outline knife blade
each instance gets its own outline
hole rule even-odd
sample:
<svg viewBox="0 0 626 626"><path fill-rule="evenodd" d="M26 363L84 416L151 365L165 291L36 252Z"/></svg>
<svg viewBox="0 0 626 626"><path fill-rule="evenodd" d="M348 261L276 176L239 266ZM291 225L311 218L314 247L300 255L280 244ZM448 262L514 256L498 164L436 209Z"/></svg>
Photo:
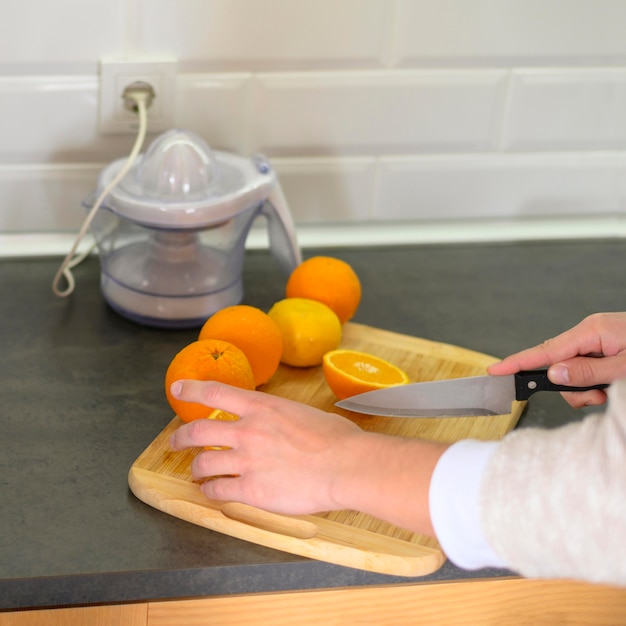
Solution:
<svg viewBox="0 0 626 626"><path fill-rule="evenodd" d="M362 393L337 402L335 406L355 412L372 415L395 417L443 417L489 415L499 415L511 413L513 400L524 401L539 391L582 391L607 388L607 384L584 387L574 387L554 384L548 378L546 369L539 370L525 370L509 376L495 376L491 375L413 383Z"/></svg>

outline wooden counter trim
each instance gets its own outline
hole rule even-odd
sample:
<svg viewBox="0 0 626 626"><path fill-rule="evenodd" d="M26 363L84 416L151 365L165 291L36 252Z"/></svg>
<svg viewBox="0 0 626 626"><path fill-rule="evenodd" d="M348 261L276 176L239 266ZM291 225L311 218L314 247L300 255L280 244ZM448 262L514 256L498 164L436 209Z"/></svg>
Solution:
<svg viewBox="0 0 626 626"><path fill-rule="evenodd" d="M507 625L532 624L536 626L553 626L557 624L600 626L623 626L626 622L626 588L620 588L567 581L511 579L497 579L334 589L327 590L214 597L123 605L67 608L0 613L0 626L214 626L280 626L332 624L342 625L369 624L380 626L419 626Z"/></svg>
<svg viewBox="0 0 626 626"><path fill-rule="evenodd" d="M534 626L564 624L603 626L623 626L626 622L626 589L565 581L524 580L525 579L505 579L388 586L285 593L150 603L147 626L206 626L215 624L244 626L248 625L287 626L307 624L370 624L380 626L432 625L436 626L530 624Z"/></svg>
<svg viewBox="0 0 626 626"><path fill-rule="evenodd" d="M70 608L63 608L17 611L0 613L0 626L147 626L148 603L139 604L92 606Z"/></svg>

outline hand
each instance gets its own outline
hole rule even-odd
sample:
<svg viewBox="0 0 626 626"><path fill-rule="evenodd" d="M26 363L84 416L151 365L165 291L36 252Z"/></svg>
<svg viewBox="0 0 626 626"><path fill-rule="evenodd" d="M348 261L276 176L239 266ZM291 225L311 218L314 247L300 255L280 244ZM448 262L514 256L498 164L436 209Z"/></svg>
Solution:
<svg viewBox="0 0 626 626"><path fill-rule="evenodd" d="M435 464L447 446L415 439L407 439L366 432L348 419L302 404L260 392L243 390L214 382L177 381L170 388L175 397L228 411L239 416L240 421L196 420L180 427L171 437L170 444L175 451L190 447L229 446L228 450L208 450L198 453L190 469L195 480L216 477L203 482L201 489L211 499L241 502L278 513L303 514L331 510L356 509L417 532L433 534L428 508L428 487Z"/></svg>
<svg viewBox="0 0 626 626"><path fill-rule="evenodd" d="M522 370L548 367L548 377L553 383L574 386L587 386L611 382L626 376L626 313L599 313L588 316L573 328L536 346L509 356L500 362L489 366L488 373L495 375L508 375ZM574 407L603 404L606 400L606 393L600 389L581 392L566 392L562 394L568 403Z"/></svg>

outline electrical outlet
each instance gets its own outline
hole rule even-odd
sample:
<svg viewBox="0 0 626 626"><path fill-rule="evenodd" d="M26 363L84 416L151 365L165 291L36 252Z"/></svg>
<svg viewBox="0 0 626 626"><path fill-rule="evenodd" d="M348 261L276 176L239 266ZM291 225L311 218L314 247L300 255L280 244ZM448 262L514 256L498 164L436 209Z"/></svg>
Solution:
<svg viewBox="0 0 626 626"><path fill-rule="evenodd" d="M156 96L147 111L148 132L158 132L170 129L175 126L175 114L177 63L172 59L136 60L103 59L100 64L99 132L104 135L115 134L135 134L138 128L138 115L126 107L123 96L125 88L138 81L150 84Z"/></svg>

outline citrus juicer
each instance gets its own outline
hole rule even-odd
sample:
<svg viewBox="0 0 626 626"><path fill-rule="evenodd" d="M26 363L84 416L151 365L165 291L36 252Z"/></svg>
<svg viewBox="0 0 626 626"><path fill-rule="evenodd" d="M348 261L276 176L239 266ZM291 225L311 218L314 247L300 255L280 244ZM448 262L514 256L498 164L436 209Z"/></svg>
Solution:
<svg viewBox="0 0 626 626"><path fill-rule="evenodd" d="M260 155L249 158L211 149L199 135L187 130L170 130L156 138L119 183L113 188L97 211L90 227L98 247L101 270L101 291L108 304L121 315L144 325L168 328L196 328L217 310L241 302L243 296L242 273L246 239L254 220L261 215L267 220L270 251L281 269L288 274L301 262L301 255L296 239L293 221L275 173L267 159ZM123 167L122 159L110 163L100 174L96 191L83 201L83 206L89 210L95 205L95 199Z"/></svg>

